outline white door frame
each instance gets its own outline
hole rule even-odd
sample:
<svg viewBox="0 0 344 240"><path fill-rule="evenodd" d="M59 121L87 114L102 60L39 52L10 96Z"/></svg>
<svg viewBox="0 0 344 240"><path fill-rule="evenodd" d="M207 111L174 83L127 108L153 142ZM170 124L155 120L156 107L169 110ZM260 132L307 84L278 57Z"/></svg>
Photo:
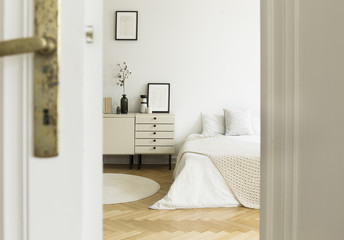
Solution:
<svg viewBox="0 0 344 240"><path fill-rule="evenodd" d="M14 56L4 59L0 59L0 145L0 174L1 178L0 183L0 209L1 215L0 240L15 239L26 239L27 225L27 162L28 158L27 151L27 123L28 91L27 84L29 80L29 70L31 55L22 55ZM31 17L30 13L32 8L18 0L6 1L6 10L11 9L10 11L4 11L4 0L0 4L0 38L10 39L11 38L26 37L30 35L32 28L28 25L24 27L23 24ZM11 26L6 26L3 22L12 22Z"/></svg>
<svg viewBox="0 0 344 240"><path fill-rule="evenodd" d="M297 36L298 32L298 0L261 0L262 50L262 164L262 186L261 239L267 240L286 239L296 239L297 207L296 197L297 185L297 168L298 164L297 151L298 130L296 122L298 121L298 50ZM9 134L3 128L9 120L26 114L25 98L19 96L19 100L21 109L14 112L5 107L7 103L4 99L5 94L3 85L8 82L0 81L0 170L1 174L0 183L0 212L3 220L6 215L4 207L9 212L15 209L7 209L7 197L12 198L16 197L2 195L8 186L3 183L22 188L17 193L22 196L17 204L20 208L16 210L20 220L15 227L22 235L22 239L26 239L26 215L25 205L26 181L20 181L25 175L25 170L16 183L8 182L7 175L4 175L7 163L3 162L9 143L3 140ZM92 115L93 110L102 108L90 99L101 98L101 89L92 83L94 75L87 78L85 73L87 81L85 94L91 94L91 98L85 97L84 109L91 106L92 110L85 112L85 118L89 117L93 120L83 122L87 128L96 121L101 122L101 115ZM83 179L84 183L83 198L89 197L93 190L99 193L99 180L92 185L92 157L87 158L83 167L85 174ZM99 216L99 212L91 213L86 210L97 203L90 200L83 203L83 210L87 220L93 213ZM90 137L101 132L99 128L95 128L93 133L89 132L85 137L85 147L92 146L92 141ZM8 233L8 226L2 221L0 228L0 240L9 240L3 237ZM87 236L87 231L93 223L85 222L82 229L84 240ZM84 70L92 66L91 60L84 55ZM26 146L21 146L22 152L18 153L17 158L26 154ZM91 46L84 46L94 53L100 50ZM25 169L27 163L23 162L15 169ZM18 57L24 64L22 65L23 71L27 71L25 62L22 58ZM101 27L98 21L98 37L102 34ZM0 38L4 31L0 23ZM0 59L0 70L5 63ZM85 21L92 23L93 19L89 19L85 17ZM4 16L1 4L0 6L1 16ZM18 131L17 136L26 138ZM91 8L86 8L87 16ZM23 131L25 132L25 125L21 125ZM88 189L86 184L90 184L92 188ZM96 91L91 90L96 86ZM91 4L91 0L85 2ZM101 222L101 218L96 220ZM0 71L3 81L3 75Z"/></svg>
<svg viewBox="0 0 344 240"><path fill-rule="evenodd" d="M84 4L84 20L85 26L93 26L94 32L94 42L91 44L85 44L84 53L84 96L83 100L84 116L84 144L83 167L83 213L82 236L82 240L98 240L103 239L103 220L102 189L103 157L102 153L103 147L102 111L103 105L103 50L103 1L85 0L81 0ZM92 150L97 146L96 151Z"/></svg>
<svg viewBox="0 0 344 240"><path fill-rule="evenodd" d="M0 240L3 240L4 227L3 225L4 221L3 196L4 191L3 186L3 104L2 97L0 97L0 234ZM0 39L3 39L3 26L2 19L0 19ZM2 77L0 77L0 96L3 96L3 84ZM0 59L0 76L2 76L3 72L3 66L2 59ZM0 16L3 16L3 5L2 7L3 2L1 0L0 5Z"/></svg>
<svg viewBox="0 0 344 240"><path fill-rule="evenodd" d="M4 215L3 200L4 196L3 195L4 191L3 186L3 104L2 97L0 97L0 240L4 239L3 233L4 235ZM3 39L3 28L2 19L0 19L0 39ZM0 96L3 96L3 84L2 77L0 77ZM2 59L0 59L0 76L2 76L3 72L3 66ZM3 16L3 5L2 7L3 2L1 0L0 5L0 16Z"/></svg>
<svg viewBox="0 0 344 240"><path fill-rule="evenodd" d="M298 27L298 0L261 0L261 19L262 39L261 44L262 62L261 95L262 131L261 186L262 190L261 195L262 202L261 209L261 239L268 240L291 240L296 239L297 225L297 188L298 180L297 176L298 170L298 123L299 119L298 108L299 97L298 92L298 40L299 36Z"/></svg>

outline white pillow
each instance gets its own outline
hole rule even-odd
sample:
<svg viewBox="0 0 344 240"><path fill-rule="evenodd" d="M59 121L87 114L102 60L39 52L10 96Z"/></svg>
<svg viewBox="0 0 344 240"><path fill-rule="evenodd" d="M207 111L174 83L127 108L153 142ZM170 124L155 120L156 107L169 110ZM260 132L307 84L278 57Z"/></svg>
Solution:
<svg viewBox="0 0 344 240"><path fill-rule="evenodd" d="M225 123L225 135L228 136L249 135L253 134L252 125L252 114L250 110L240 111L241 110L236 110L224 109Z"/></svg>
<svg viewBox="0 0 344 240"><path fill-rule="evenodd" d="M203 130L202 134L208 136L214 136L220 134L224 135L225 129L224 115L212 114L208 114L202 113L202 116Z"/></svg>

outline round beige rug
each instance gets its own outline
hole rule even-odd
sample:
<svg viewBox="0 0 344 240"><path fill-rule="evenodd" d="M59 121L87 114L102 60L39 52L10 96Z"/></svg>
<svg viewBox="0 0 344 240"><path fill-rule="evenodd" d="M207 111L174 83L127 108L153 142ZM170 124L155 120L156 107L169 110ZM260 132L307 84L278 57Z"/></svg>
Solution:
<svg viewBox="0 0 344 240"><path fill-rule="evenodd" d="M159 191L160 185L156 182L148 178L143 177L134 175L124 174L113 174L107 173L103 175L103 204L112 204L128 202L136 201L153 195Z"/></svg>

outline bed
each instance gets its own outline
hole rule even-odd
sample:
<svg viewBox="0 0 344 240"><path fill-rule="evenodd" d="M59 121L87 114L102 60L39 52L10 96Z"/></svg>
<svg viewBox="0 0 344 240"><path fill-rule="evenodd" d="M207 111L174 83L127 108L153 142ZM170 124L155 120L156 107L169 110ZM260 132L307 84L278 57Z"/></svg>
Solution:
<svg viewBox="0 0 344 240"><path fill-rule="evenodd" d="M244 206L250 208L259 209L260 175L259 169L260 161L260 135L228 136L223 135L209 136L201 134L192 134L187 138L178 155L176 166L174 172L174 181L169 191L166 196L149 207L152 209L174 209L197 208L232 207Z"/></svg>

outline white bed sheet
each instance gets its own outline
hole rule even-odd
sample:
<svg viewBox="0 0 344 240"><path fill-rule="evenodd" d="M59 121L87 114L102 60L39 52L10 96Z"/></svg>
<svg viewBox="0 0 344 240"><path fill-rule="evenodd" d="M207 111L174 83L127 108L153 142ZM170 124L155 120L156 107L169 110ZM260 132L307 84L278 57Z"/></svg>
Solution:
<svg viewBox="0 0 344 240"><path fill-rule="evenodd" d="M171 186L169 191L165 197L152 205L150 209L173 209L196 208L232 207L236 207L241 206L231 190L210 158L203 155L192 153L185 153L179 162L174 172L175 180ZM260 142L260 135L251 135L249 136L227 136L230 138L237 139L241 141L247 141ZM190 137L202 137L202 135L195 134Z"/></svg>

